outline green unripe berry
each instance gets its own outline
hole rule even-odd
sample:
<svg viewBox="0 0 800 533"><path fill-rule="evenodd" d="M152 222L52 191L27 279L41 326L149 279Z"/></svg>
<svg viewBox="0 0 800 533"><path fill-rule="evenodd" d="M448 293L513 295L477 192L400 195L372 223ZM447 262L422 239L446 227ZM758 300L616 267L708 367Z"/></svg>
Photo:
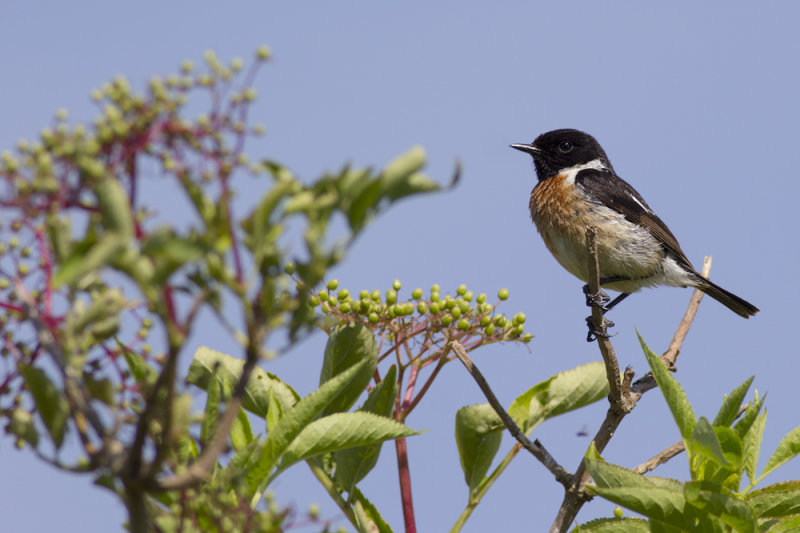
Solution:
<svg viewBox="0 0 800 533"><path fill-rule="evenodd" d="M308 302L311 307L315 307L319 305L320 303L319 297L313 296L310 298L309 298Z"/></svg>
<svg viewBox="0 0 800 533"><path fill-rule="evenodd" d="M462 318L462 319L458 321L457 326L458 329L462 331L468 330L470 326L470 322L466 319Z"/></svg>
<svg viewBox="0 0 800 533"><path fill-rule="evenodd" d="M497 295L500 300L505 300L509 297L509 293L508 289L504 288L499 291Z"/></svg>
<svg viewBox="0 0 800 533"><path fill-rule="evenodd" d="M412 298L416 300L420 299L422 297L423 293L422 289L421 288L417 288L412 291Z"/></svg>
<svg viewBox="0 0 800 533"><path fill-rule="evenodd" d="M487 314L491 313L493 309L492 305L488 303L482 303L484 304L480 304L480 311Z"/></svg>
<svg viewBox="0 0 800 533"><path fill-rule="evenodd" d="M470 308L469 302L462 299L459 299L456 301L458 309L463 313L467 313Z"/></svg>
<svg viewBox="0 0 800 533"><path fill-rule="evenodd" d="M458 286L457 291L456 291L459 296L463 296L467 291L467 286L464 284L462 284Z"/></svg>
<svg viewBox="0 0 800 533"><path fill-rule="evenodd" d="M525 333L521 338L522 342L527 343L528 343L532 340L533 336L531 333Z"/></svg>
<svg viewBox="0 0 800 533"><path fill-rule="evenodd" d="M337 279L333 279L328 282L327 287L330 290L336 290L338 286L338 282L339 283Z"/></svg>
<svg viewBox="0 0 800 533"><path fill-rule="evenodd" d="M326 303L323 302L321 305L321 309L323 313L329 313L330 311L330 306Z"/></svg>
<svg viewBox="0 0 800 533"><path fill-rule="evenodd" d="M319 300L323 302L327 302L329 298L329 297L328 293L324 290L320 290L318 293Z"/></svg>
<svg viewBox="0 0 800 533"><path fill-rule="evenodd" d="M500 314L494 317L493 323L497 326L503 328L506 324L506 318L504 315Z"/></svg>
<svg viewBox="0 0 800 533"><path fill-rule="evenodd" d="M270 58L271 52L269 46L261 45L256 51L256 56L257 60L261 61L265 61Z"/></svg>
<svg viewBox="0 0 800 533"><path fill-rule="evenodd" d="M418 302L416 307L418 312L421 314L425 314L428 310L428 306L426 302L422 301Z"/></svg>
<svg viewBox="0 0 800 533"><path fill-rule="evenodd" d="M368 319L371 324L375 324L377 323L379 318L377 313L373 312L369 314Z"/></svg>
<svg viewBox="0 0 800 533"><path fill-rule="evenodd" d="M369 291L365 290L362 289L359 294L360 299L362 300L369 299Z"/></svg>
<svg viewBox="0 0 800 533"><path fill-rule="evenodd" d="M441 319L441 324L446 327L450 325L452 323L453 317L452 315L446 314Z"/></svg>
<svg viewBox="0 0 800 533"><path fill-rule="evenodd" d="M381 297L381 295L380 291L376 289L372 291L371 295L370 295L372 300L377 302L380 301Z"/></svg>
<svg viewBox="0 0 800 533"><path fill-rule="evenodd" d="M521 336L524 331L524 325L520 324L521 325L514 326L511 331L511 335L516 336Z"/></svg>
<svg viewBox="0 0 800 533"><path fill-rule="evenodd" d="M524 313L520 312L521 313L518 313L513 317L512 322L515 326L518 325L522 324L526 321L526 317Z"/></svg>
<svg viewBox="0 0 800 533"><path fill-rule="evenodd" d="M395 303L397 300L397 294L395 290L391 289L386 291L386 297L385 299L386 303L390 305Z"/></svg>
<svg viewBox="0 0 800 533"><path fill-rule="evenodd" d="M292 263L288 263L284 266L284 270L286 274L290 275L294 274L295 270L295 265Z"/></svg>
<svg viewBox="0 0 800 533"><path fill-rule="evenodd" d="M455 306L457 307L453 307L450 311L453 317L457 319L461 317L462 313L459 307Z"/></svg>
<svg viewBox="0 0 800 533"><path fill-rule="evenodd" d="M488 316L483 316L480 320L480 325L481 327L485 327L491 324L491 318Z"/></svg>
<svg viewBox="0 0 800 533"><path fill-rule="evenodd" d="M345 289L341 289L337 294L337 298L341 301L347 300L349 298L350 294L349 295L349 290Z"/></svg>
<svg viewBox="0 0 800 533"><path fill-rule="evenodd" d="M432 302L430 305L430 310L431 314L438 314L440 311L440 306L438 302Z"/></svg>
<svg viewBox="0 0 800 533"><path fill-rule="evenodd" d="M616 505L613 512L615 517L618 518L622 518L623 516L623 510L621 507L617 506Z"/></svg>
<svg viewBox="0 0 800 533"><path fill-rule="evenodd" d="M495 326L492 324L491 324L486 327L485 327L484 331L485 335L490 336L494 334L495 330Z"/></svg>
<svg viewBox="0 0 800 533"><path fill-rule="evenodd" d="M395 279L393 282L392 286L395 291L399 291L401 289L402 285L399 279Z"/></svg>
<svg viewBox="0 0 800 533"><path fill-rule="evenodd" d="M471 291L466 291L463 297L465 301L470 302L472 301L474 297L474 293Z"/></svg>
<svg viewBox="0 0 800 533"><path fill-rule="evenodd" d="M438 302L440 299L440 293L438 292L432 292L430 296L431 303L432 302Z"/></svg>
<svg viewBox="0 0 800 533"><path fill-rule="evenodd" d="M457 306L455 300L448 296L445 301L444 303L446 309L450 310Z"/></svg>
<svg viewBox="0 0 800 533"><path fill-rule="evenodd" d="M348 302L343 302L339 304L339 310L344 313L348 313L350 312L352 308L350 303Z"/></svg>
<svg viewBox="0 0 800 533"><path fill-rule="evenodd" d="M431 293L435 292L438 293L440 292L440 287L438 284L434 284L431 288Z"/></svg>
<svg viewBox="0 0 800 533"><path fill-rule="evenodd" d="M320 507L318 504L314 503L315 504L311 504L308 511L308 515L312 520L316 520L319 516L320 511Z"/></svg>

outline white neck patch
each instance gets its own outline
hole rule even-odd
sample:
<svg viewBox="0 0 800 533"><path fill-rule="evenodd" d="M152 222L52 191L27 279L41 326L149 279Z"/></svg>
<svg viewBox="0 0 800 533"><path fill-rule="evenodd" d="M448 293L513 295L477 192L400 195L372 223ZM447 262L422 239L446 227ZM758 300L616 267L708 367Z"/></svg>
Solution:
<svg viewBox="0 0 800 533"><path fill-rule="evenodd" d="M573 184L577 175L580 171L589 169L596 170L608 170L608 168L599 158L586 163L577 165L563 169L559 174L567 176L565 182L569 184Z"/></svg>

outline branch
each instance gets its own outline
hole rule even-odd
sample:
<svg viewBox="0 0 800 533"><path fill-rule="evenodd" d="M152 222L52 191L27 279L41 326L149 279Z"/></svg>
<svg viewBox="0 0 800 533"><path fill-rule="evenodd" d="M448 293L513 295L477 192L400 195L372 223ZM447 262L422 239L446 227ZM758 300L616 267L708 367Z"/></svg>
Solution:
<svg viewBox="0 0 800 533"><path fill-rule="evenodd" d="M482 374L474 364L461 344L457 340L450 343L453 350L459 359L473 377L490 404L511 434L520 444L543 464L554 476L557 481L567 488L572 480L572 475L561 466L538 441L531 442L501 405Z"/></svg>
<svg viewBox="0 0 800 533"><path fill-rule="evenodd" d="M660 465L665 463L672 458L685 450L685 442L682 440L675 443L652 458L644 463L632 469L633 473L643 474L653 470Z"/></svg>

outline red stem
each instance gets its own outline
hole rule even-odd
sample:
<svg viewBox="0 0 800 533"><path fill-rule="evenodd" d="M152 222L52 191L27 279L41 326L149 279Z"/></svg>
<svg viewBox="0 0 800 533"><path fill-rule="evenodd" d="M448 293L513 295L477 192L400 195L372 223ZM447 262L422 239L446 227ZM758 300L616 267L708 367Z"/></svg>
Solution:
<svg viewBox="0 0 800 533"><path fill-rule="evenodd" d="M398 469L401 494L401 499L406 533L416 533L416 529L412 495L406 440L405 438L400 438L395 441L398 464Z"/></svg>

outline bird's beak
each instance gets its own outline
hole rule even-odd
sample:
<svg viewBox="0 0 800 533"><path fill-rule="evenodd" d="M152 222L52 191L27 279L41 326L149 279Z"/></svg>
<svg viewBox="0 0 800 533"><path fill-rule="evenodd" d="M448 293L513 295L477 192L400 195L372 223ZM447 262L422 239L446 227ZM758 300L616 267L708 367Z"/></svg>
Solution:
<svg viewBox="0 0 800 533"><path fill-rule="evenodd" d="M540 149L528 144L511 144L510 147L521 151L529 154L535 157L541 153Z"/></svg>

